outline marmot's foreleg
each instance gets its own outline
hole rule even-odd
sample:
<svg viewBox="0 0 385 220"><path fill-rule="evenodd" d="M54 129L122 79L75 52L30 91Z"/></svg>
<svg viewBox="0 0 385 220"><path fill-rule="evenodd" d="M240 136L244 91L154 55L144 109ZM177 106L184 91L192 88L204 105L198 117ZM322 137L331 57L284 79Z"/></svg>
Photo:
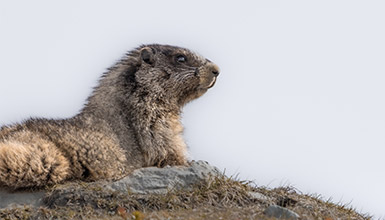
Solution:
<svg viewBox="0 0 385 220"><path fill-rule="evenodd" d="M52 144L43 140L41 142L33 143L25 143L14 140L4 140L0 142L0 186L4 186L16 189L16 188L31 187L40 187L61 182L69 177L70 171L70 164L67 158L65 158L61 152Z"/></svg>

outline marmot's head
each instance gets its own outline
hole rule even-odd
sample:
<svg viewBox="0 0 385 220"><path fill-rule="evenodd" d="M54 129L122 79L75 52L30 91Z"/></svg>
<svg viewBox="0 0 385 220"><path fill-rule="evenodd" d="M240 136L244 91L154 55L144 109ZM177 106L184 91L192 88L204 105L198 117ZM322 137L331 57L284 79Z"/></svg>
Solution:
<svg viewBox="0 0 385 220"><path fill-rule="evenodd" d="M177 101L179 105L183 105L188 102L202 95L215 84L217 76L219 75L219 70L218 66L211 62L211 61L196 54L187 49L166 45L145 45L129 53L129 57L135 58L137 65L133 71L132 66L126 73L126 79L130 80L137 90L149 92L145 95L153 95Z"/></svg>

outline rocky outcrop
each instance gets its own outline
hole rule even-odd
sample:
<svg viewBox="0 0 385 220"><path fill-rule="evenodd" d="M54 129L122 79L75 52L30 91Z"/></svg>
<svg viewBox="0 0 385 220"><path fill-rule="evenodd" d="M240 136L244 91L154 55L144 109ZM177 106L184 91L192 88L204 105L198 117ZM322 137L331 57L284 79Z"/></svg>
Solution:
<svg viewBox="0 0 385 220"><path fill-rule="evenodd" d="M102 181L89 183L78 181L54 186L47 190L24 192L8 192L0 189L0 219L56 219L59 215L61 219L109 219L113 216L119 216L129 220L128 214L143 214L150 219L167 219L191 219L183 216L197 215L196 219L243 219L251 216L255 219L345 219L370 220L370 216L360 214L351 209L301 193L290 187L281 187L273 189L263 187L256 187L252 182L242 181L227 177L216 168L203 161L194 161L187 167L166 167L162 168L150 167L136 170L128 176L120 180L113 182Z"/></svg>

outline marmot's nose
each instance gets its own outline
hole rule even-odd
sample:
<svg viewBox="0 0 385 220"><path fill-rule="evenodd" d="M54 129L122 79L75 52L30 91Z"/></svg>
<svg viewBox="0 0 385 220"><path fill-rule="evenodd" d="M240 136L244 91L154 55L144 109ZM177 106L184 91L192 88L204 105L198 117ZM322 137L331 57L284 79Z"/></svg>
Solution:
<svg viewBox="0 0 385 220"><path fill-rule="evenodd" d="M217 77L219 75L220 71L219 67L217 65L213 64L212 63L211 70L211 71L214 75L215 76Z"/></svg>

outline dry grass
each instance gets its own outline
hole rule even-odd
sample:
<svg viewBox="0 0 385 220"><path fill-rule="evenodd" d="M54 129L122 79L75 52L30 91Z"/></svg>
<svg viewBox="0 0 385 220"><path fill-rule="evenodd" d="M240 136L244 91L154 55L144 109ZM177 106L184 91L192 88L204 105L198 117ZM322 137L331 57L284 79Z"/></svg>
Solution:
<svg viewBox="0 0 385 220"><path fill-rule="evenodd" d="M299 214L302 219L320 219L324 220L339 219L354 219L363 220L372 219L368 216L357 213L354 209L341 205L334 204L329 201L324 201L318 196L305 195L289 187L284 187L273 189L252 186L249 182L244 182L223 176L212 178L208 181L195 185L192 191L173 190L164 195L146 195L126 194L109 191L100 186L93 184L73 183L53 188L47 195L45 199L46 208L20 208L5 210L0 210L0 219L121 219L246 219L268 219L262 212L270 205L275 204L289 209ZM250 191L261 193L270 199L261 201L250 196Z"/></svg>

